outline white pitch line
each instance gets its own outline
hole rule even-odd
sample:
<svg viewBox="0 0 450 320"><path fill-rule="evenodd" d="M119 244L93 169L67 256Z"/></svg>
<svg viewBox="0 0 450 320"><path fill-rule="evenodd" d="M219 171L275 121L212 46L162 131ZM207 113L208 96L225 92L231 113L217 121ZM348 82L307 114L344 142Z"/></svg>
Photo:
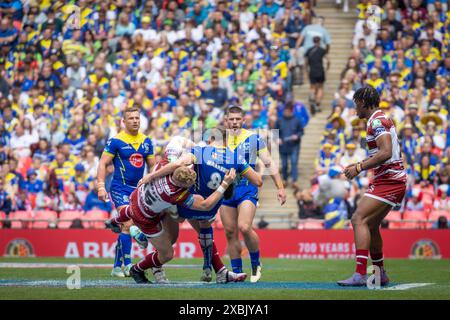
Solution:
<svg viewBox="0 0 450 320"><path fill-rule="evenodd" d="M412 283L408 284L403 284L397 285L383 289L386 290L392 290L396 291L401 290L406 290L414 288L424 287L427 286L434 285L434 283Z"/></svg>
<svg viewBox="0 0 450 320"><path fill-rule="evenodd" d="M97 264L75 263L0 263L0 268L22 268L26 269L47 268L65 268L69 266L74 265L78 266L81 268L100 268L102 269L111 268L111 264ZM174 268L178 269L189 268L201 268L201 265L188 264L184 265L180 264L168 264L163 266L166 268Z"/></svg>

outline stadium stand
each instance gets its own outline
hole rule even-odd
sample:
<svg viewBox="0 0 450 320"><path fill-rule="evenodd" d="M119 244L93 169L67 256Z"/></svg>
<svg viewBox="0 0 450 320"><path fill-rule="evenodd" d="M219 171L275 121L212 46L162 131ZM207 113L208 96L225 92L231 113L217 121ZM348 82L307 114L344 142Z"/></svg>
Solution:
<svg viewBox="0 0 450 320"><path fill-rule="evenodd" d="M43 211L37 211L33 219L32 228L40 229L44 229L48 228L50 224L56 225L57 215L57 213L53 211L41 210Z"/></svg>
<svg viewBox="0 0 450 320"><path fill-rule="evenodd" d="M317 175L310 177L314 163L307 153L317 153L319 142L331 144L330 152L317 161L326 174L331 167L365 155L364 147L365 124L355 119L351 98L354 91L365 84L372 84L384 94L381 106L396 122L410 177L409 192L400 211L405 213L409 203L415 210L414 194L421 200L420 217L435 221L450 210L450 150L449 121L450 93L448 86L450 68L449 47L449 16L446 7L438 0L430 7L429 1L387 2L380 12L380 29L375 28L367 13L369 1L359 1L355 13L343 13L332 9L333 1L301 1L223 1L209 2L181 1L79 1L81 17L72 21L73 1L13 1L0 1L0 8L10 8L0 13L0 207L2 220L11 219L11 228L50 227L46 220L55 218L44 213L49 211L56 212L56 227L70 228L70 219L82 218L84 227L102 228L102 222L110 213L97 213L95 177L99 157L108 139L120 131L120 117L124 108L138 106L141 111L141 130L152 138L158 160L170 137L179 134L188 136L202 123L206 128L221 123L224 106L231 103L241 104L247 112L245 124L247 128L271 128L283 111L287 97L296 96L296 115L307 123L300 161L302 186L317 192ZM300 63L291 57L295 50L295 37L319 15L325 16L325 25L331 33L331 66L321 113L310 118L305 103L308 97L307 77L304 85L297 86ZM263 188L258 212L269 219L269 227L297 227L296 202L291 196L288 207L274 211L276 198L268 182ZM343 200L350 217L370 177L369 173L351 185L342 179L341 187L349 191ZM348 51L342 39L352 43L351 54L342 70L342 54ZM353 35L342 28L357 18ZM324 219L308 224L302 224L302 228L324 225ZM256 104L262 109L259 115L252 114L251 107ZM326 93L337 90L332 100ZM398 222L394 218L389 225L394 228Z"/></svg>
<svg viewBox="0 0 450 320"><path fill-rule="evenodd" d="M58 229L66 229L70 228L74 219L79 219L83 216L83 212L82 211L78 211L72 210L74 211L65 211L61 212L59 216L59 220L57 226Z"/></svg>
<svg viewBox="0 0 450 320"><path fill-rule="evenodd" d="M82 223L83 221L83 227L85 228L104 229L104 225L103 221L104 221L109 218L109 213L105 211L99 210L89 210L91 211L87 211L81 218Z"/></svg>

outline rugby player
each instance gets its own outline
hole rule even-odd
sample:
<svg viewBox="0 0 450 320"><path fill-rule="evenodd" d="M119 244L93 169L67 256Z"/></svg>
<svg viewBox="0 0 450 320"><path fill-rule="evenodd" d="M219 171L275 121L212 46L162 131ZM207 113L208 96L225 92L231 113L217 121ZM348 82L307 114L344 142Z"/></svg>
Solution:
<svg viewBox="0 0 450 320"><path fill-rule="evenodd" d="M336 282L342 286L365 286L367 282L367 264L370 253L373 265L380 268L381 285L385 286L390 282L384 267L383 254L383 243L380 231L381 222L391 209L400 205L405 195L407 175L404 168L399 141L393 121L379 110L380 97L377 91L370 85L357 90L353 97L356 107L357 116L361 119L367 119L367 140L369 157L360 162L347 166L344 170L344 174L348 179L352 179L359 175L362 171L374 169L374 177L368 187L367 191L358 204L356 212L352 216L351 222L353 227L356 250L356 271L350 278Z"/></svg>
<svg viewBox="0 0 450 320"><path fill-rule="evenodd" d="M259 238L253 227L253 221L255 216L258 197L258 188L249 183L248 179L242 178L236 186L232 198L224 201L220 209L221 219L225 230L233 272L242 273L241 244L239 240L239 230L242 234L246 245L249 251L252 269L251 278L251 282L257 282L261 277L261 269L259 245ZM244 159L254 169L256 165L257 157L261 159L266 168L269 168L271 177L278 189L277 198L282 206L286 201L286 193L277 167L272 159L264 141L259 135L243 128L244 116L243 110L238 106L232 106L227 109L225 123L230 131L228 136L227 147L238 154L238 158Z"/></svg>
<svg viewBox="0 0 450 320"><path fill-rule="evenodd" d="M152 268L161 268L163 264L171 260L174 255L170 233L164 231L161 221L165 214L164 211L175 204L179 204L195 210L206 211L210 211L221 199L225 191L234 180L236 176L235 168L228 171L217 189L206 199L199 195L193 195L188 190L196 183L197 175L195 171L185 166L181 166L171 174L153 180L149 183L143 183L130 195L130 204L121 209L118 217L113 218L105 222L106 227L112 229L113 232L120 232L120 224L132 220L134 224L140 228L142 232L146 235L155 250L130 269L130 274L137 283L147 283L149 282L145 275L145 270ZM226 271L223 278L225 282L233 281L236 274ZM168 161L164 159L155 166L154 171L156 171L167 165Z"/></svg>
<svg viewBox="0 0 450 320"><path fill-rule="evenodd" d="M133 107L123 111L123 118L124 130L119 133L108 141L100 160L97 171L98 198L103 201L110 201L105 186L106 167L112 162L114 165L114 173L110 192L111 198L118 212L124 207L129 204L129 197L136 187L138 182L143 176L146 163L149 169L153 167L155 163L152 141L142 133L139 133L140 123L140 114L139 109ZM131 250L132 242L129 230L131 226L131 222L123 225L122 230L118 238L116 248L114 265L111 275L119 277L129 276L129 271L132 265L131 260ZM141 247L147 247L147 239L142 233L136 232L135 239ZM122 261L125 266L122 271Z"/></svg>
<svg viewBox="0 0 450 320"><path fill-rule="evenodd" d="M203 147L197 146L192 149L190 153L180 157L182 148L177 149L169 145L166 152L175 157L179 157L178 161L168 165L163 169L144 177L143 181L148 181L164 174L169 174L171 170L175 170L181 166L194 164L194 169L197 174L197 182L189 191L194 194L199 194L205 198L211 195L217 188L223 179L226 171L234 167L240 175L249 180L249 182L258 187L262 186L262 178L245 162L245 158L238 162L237 154L225 147L226 135L226 130L222 127L218 127L208 131L208 146ZM179 205L177 210L180 222L187 218L199 235L199 240L204 256L203 274L200 280L208 282L212 280L212 266L218 278L225 268L214 244L213 229L211 224L214 220L222 201L220 201L213 209L207 212L190 209ZM231 198L233 191L230 186L227 192Z"/></svg>

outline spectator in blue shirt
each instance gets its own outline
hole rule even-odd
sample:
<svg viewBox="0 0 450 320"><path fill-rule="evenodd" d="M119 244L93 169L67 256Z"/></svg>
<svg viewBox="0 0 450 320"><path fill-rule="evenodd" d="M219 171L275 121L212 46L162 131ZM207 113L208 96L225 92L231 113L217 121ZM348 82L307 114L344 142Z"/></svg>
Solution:
<svg viewBox="0 0 450 320"><path fill-rule="evenodd" d="M11 206L12 206L10 197L8 193L4 190L4 180L2 179L0 179L0 211L3 211L8 216L11 211Z"/></svg>
<svg viewBox="0 0 450 320"><path fill-rule="evenodd" d="M17 29L12 26L11 25L9 18L5 17L1 20L0 25L0 47L13 45L17 39L18 34Z"/></svg>
<svg viewBox="0 0 450 320"><path fill-rule="evenodd" d="M266 14L270 16L272 18L274 18L280 8L279 5L272 0L265 0L264 2L259 9L259 13L262 14Z"/></svg>
<svg viewBox="0 0 450 320"><path fill-rule="evenodd" d="M201 24L206 20L208 16L208 12L206 8L199 2L197 2L192 9L187 15L187 18L192 19L195 21L195 25L197 26Z"/></svg>
<svg viewBox="0 0 450 320"><path fill-rule="evenodd" d="M219 77L217 76L213 76L211 80L211 87L205 94L205 98L214 100L214 107L221 108L223 108L228 98L227 91L226 89L219 87Z"/></svg>
<svg viewBox="0 0 450 320"><path fill-rule="evenodd" d="M21 21L23 17L23 6L22 1L18 0L8 0L0 2L0 13L4 14L8 14L12 15L13 20L17 21Z"/></svg>
<svg viewBox="0 0 450 320"><path fill-rule="evenodd" d="M70 153L76 156L80 155L81 151L86 144L86 138L82 136L79 132L79 128L74 125L72 125L69 129L67 133L67 136L63 142L65 144L69 144L70 146Z"/></svg>
<svg viewBox="0 0 450 320"><path fill-rule="evenodd" d="M32 194L36 194L42 191L43 191L43 181L37 179L37 172L33 169L29 169L27 172L27 180L23 180L21 184L20 189L26 190L27 192Z"/></svg>

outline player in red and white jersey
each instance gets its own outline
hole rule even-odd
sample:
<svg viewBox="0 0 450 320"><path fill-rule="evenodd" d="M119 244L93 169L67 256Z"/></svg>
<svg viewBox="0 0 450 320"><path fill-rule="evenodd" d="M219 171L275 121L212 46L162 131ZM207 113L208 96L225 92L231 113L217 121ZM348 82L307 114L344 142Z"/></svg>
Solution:
<svg viewBox="0 0 450 320"><path fill-rule="evenodd" d="M367 86L356 91L353 97L356 107L356 113L360 119L368 119L367 128L367 141L369 153L369 157L362 161L348 166L344 169L344 173L348 179L352 179L365 170L374 169L374 178L370 183L364 196L358 204L357 210L353 215L351 220L354 232L356 251L356 272L348 279L337 282L341 286L365 286L367 282L367 264L369 256L369 251L374 266L379 267L381 280L381 285L387 285L389 281L383 264L382 239L379 229L381 222L393 207L399 206L405 196L407 175L403 166L399 142L393 121L378 109L380 98L378 93L372 86Z"/></svg>
<svg viewBox="0 0 450 320"><path fill-rule="evenodd" d="M130 274L137 283L147 283L149 282L145 275L144 271L150 268L160 268L165 263L169 261L173 258L173 249L171 236L169 232L164 232L161 221L165 215L163 211L176 204L180 204L195 210L204 211L211 210L218 202L222 198L223 194L228 187L234 180L236 176L236 172L233 168L227 173L218 189L206 199L199 195L190 194L188 190L196 181L196 171L184 166L175 170L172 174L156 179L149 183L144 183L137 187L130 197L130 204L121 208L118 216L105 222L106 227L110 229L114 232L120 232L120 224L124 223L130 220L145 234L153 246L155 250L138 263L131 268ZM154 167L154 170L158 170L169 162L167 160L163 160Z"/></svg>

